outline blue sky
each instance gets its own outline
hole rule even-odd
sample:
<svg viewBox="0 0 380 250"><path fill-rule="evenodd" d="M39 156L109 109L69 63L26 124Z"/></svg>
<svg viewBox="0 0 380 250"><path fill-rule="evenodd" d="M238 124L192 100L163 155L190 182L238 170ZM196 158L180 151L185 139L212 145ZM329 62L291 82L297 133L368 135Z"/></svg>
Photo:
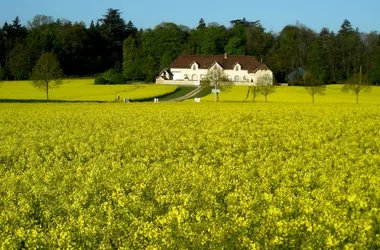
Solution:
<svg viewBox="0 0 380 250"><path fill-rule="evenodd" d="M173 22L191 27L196 27L200 18L204 18L206 22L215 22L228 26L230 20L245 18L250 21L261 20L262 25L269 31L279 32L286 24L296 24L297 21L317 31L323 27L327 27L334 31L338 30L344 19L348 19L354 27L359 27L360 31L369 32L375 30L380 31L380 15L376 12L380 11L380 0L265 0L220 0L216 1L204 0L189 0L185 1L173 0L93 0L16 0L18 1L0 0L0 22L1 26L5 21L11 22L18 15L24 24L38 14L50 15L56 18L65 18L72 21L84 21L87 25L92 20L96 20L106 13L107 8L121 9L122 17L127 21L131 20L137 28L152 28L162 22Z"/></svg>

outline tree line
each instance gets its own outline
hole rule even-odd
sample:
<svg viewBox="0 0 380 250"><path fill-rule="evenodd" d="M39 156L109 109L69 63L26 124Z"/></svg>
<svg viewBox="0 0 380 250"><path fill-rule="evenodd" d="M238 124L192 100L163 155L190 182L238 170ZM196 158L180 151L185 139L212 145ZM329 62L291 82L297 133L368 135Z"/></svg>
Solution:
<svg viewBox="0 0 380 250"><path fill-rule="evenodd" d="M266 30L259 20L250 21L244 18L231 21L229 27L201 19L196 27L191 28L173 23L164 22L151 29L137 29L131 21L127 22L121 16L121 12L116 9L108 9L106 13L87 27L84 22L74 22L64 19L55 19L51 16L37 15L24 26L18 16L10 23L5 22L0 31L0 80L21 80L30 78L34 65L44 53L54 52L66 76L85 76L99 74L111 69L116 72L121 73L128 79L143 79L147 81L153 81L161 69L169 67L171 61L183 54L210 55L227 53L231 55L253 55L268 66L273 72L278 83L287 81L286 76L292 71L301 67L326 84L342 82L359 73L359 68L372 84L380 84L380 34L376 31L365 33L354 27L348 20L344 20L339 30L335 32L324 28L317 32L302 24L287 25L278 33Z"/></svg>

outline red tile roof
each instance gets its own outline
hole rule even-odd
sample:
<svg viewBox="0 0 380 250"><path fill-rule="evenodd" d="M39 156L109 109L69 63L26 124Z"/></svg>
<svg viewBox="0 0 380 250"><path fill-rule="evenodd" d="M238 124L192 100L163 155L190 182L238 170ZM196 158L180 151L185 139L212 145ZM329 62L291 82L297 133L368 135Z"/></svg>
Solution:
<svg viewBox="0 0 380 250"><path fill-rule="evenodd" d="M232 70L236 63L240 64L242 70L248 70L249 73L253 73L259 70L270 70L266 65L261 63L253 56L236 56L234 55L225 57L224 55L183 55L178 58L171 63L170 66L171 69L176 68L190 68L191 64L194 62L198 63L200 69L208 69L214 62L218 62L223 68L228 70Z"/></svg>

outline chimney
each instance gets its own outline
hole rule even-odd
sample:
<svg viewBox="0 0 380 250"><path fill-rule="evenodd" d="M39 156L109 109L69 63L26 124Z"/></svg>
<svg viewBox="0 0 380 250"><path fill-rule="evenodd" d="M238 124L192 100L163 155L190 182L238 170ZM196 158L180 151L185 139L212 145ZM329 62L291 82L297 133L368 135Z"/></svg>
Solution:
<svg viewBox="0 0 380 250"><path fill-rule="evenodd" d="M227 53L225 51L224 55L224 59L227 59Z"/></svg>

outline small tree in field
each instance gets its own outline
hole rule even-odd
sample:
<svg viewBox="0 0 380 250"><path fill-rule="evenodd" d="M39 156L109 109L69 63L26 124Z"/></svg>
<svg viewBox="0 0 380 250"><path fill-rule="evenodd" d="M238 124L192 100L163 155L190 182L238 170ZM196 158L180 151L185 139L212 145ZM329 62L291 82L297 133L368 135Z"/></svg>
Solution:
<svg viewBox="0 0 380 250"><path fill-rule="evenodd" d="M303 77L304 86L306 91L311 95L312 99L312 103L314 103L314 99L315 95L321 95L321 96L325 95L326 90L326 86L323 81L316 79L310 72L306 72L304 76Z"/></svg>
<svg viewBox="0 0 380 250"><path fill-rule="evenodd" d="M62 70L56 56L53 52L48 53L44 53L38 60L36 64L33 68L31 76L32 85L40 89L45 91L46 95L46 100L50 99L49 98L49 89L53 87L59 86L62 82L61 77L62 79Z"/></svg>
<svg viewBox="0 0 380 250"><path fill-rule="evenodd" d="M355 93L356 97L356 102L357 104L359 100L359 96L360 92L364 91L369 92L371 91L371 87L369 84L369 83L368 79L366 75L362 75L361 69L360 67L360 72L359 74L355 74L350 78L346 81L342 89L343 92L351 92Z"/></svg>
<svg viewBox="0 0 380 250"><path fill-rule="evenodd" d="M223 71L223 70L216 68L214 68L209 70L205 77L201 81L201 85L204 86L210 87L210 86L214 88L215 97L214 101L217 102L219 101L219 92L217 92L218 89L222 91L228 91L230 90L233 83Z"/></svg>
<svg viewBox="0 0 380 250"><path fill-rule="evenodd" d="M267 96L276 92L276 87L273 83L273 78L269 75L265 74L267 75L260 76L257 80L256 82L257 86L258 90L257 88L258 93L264 96L265 98L265 103L267 100Z"/></svg>

